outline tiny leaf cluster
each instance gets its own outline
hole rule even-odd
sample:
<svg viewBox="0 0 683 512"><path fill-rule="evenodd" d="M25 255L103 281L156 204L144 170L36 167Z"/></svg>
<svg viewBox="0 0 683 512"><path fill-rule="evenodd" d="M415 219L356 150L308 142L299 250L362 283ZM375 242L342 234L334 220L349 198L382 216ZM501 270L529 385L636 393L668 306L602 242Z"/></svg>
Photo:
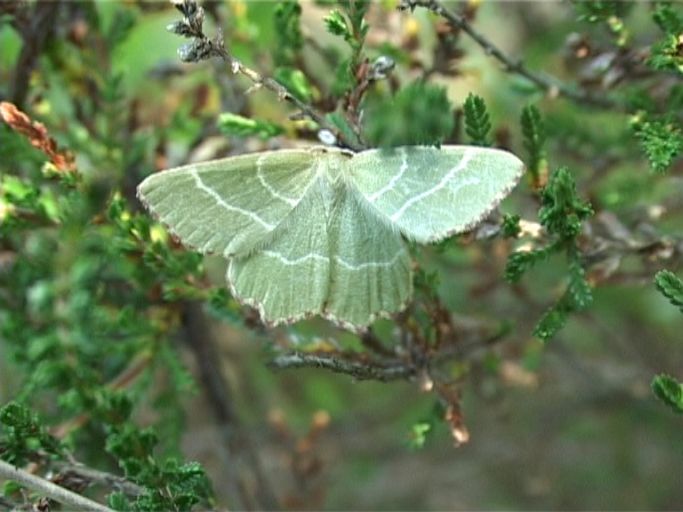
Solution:
<svg viewBox="0 0 683 512"><path fill-rule="evenodd" d="M552 173L547 184L541 191L541 207L539 211L539 221L550 237L550 242L545 246L527 251L518 251L510 254L505 271L505 278L512 283L517 282L523 274L554 253L564 253L568 263L568 282L564 294L544 315L534 329L534 334L544 341L549 340L564 326L571 312L583 310L592 303L592 292L586 278L577 240L580 234L582 222L592 215L593 211L590 205L578 197L574 179L568 168L562 167Z"/></svg>
<svg viewBox="0 0 683 512"><path fill-rule="evenodd" d="M670 375L664 374L659 374L653 378L651 385L653 391L656 397L678 414L683 414L683 382L680 382ZM655 285L662 295L668 299L671 304L677 307L683 314L683 280L676 276L673 272L666 270L662 270L655 275Z"/></svg>
<svg viewBox="0 0 683 512"><path fill-rule="evenodd" d="M487 135L491 129L491 125L490 118L484 100L480 96L470 93L465 100L463 107L465 123L465 129L466 133L470 139L471 144L475 145L486 146L491 145Z"/></svg>

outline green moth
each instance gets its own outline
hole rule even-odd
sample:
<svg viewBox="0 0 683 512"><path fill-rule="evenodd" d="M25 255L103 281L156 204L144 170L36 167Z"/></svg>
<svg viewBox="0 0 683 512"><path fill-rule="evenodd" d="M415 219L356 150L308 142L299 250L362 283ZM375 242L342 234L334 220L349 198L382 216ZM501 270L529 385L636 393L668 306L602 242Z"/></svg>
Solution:
<svg viewBox="0 0 683 512"><path fill-rule="evenodd" d="M138 186L138 194L144 205L186 245L202 253L218 253L228 258L227 283L236 299L259 310L262 320L269 325L293 322L317 314L351 330L361 330L377 318L401 311L412 297L411 261L403 238L421 243L436 242L474 227L510 192L522 175L524 164L514 155L502 150L470 146L448 146L436 147L409 146L390 149L376 149L353 153L341 149L319 148L269 151L184 166L151 175Z"/></svg>

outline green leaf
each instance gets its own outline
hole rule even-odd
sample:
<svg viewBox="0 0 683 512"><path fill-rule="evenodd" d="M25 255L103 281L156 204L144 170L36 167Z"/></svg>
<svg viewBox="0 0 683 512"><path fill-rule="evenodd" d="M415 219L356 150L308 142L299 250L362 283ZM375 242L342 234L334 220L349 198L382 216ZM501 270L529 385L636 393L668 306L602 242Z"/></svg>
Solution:
<svg viewBox="0 0 683 512"><path fill-rule="evenodd" d="M683 281L672 272L668 270L661 270L655 276L655 284L658 290L669 300L671 304L679 308L683 313Z"/></svg>
<svg viewBox="0 0 683 512"><path fill-rule="evenodd" d="M671 376L664 374L659 374L653 378L651 385L653 391L656 397L658 398L668 406L676 413L683 414L683 384L679 382Z"/></svg>
<svg viewBox="0 0 683 512"><path fill-rule="evenodd" d="M571 260L569 264L569 277L568 292L572 300L572 309L578 311L585 309L592 303L593 299L592 291L585 277L585 272L577 254Z"/></svg>
<svg viewBox="0 0 683 512"><path fill-rule="evenodd" d="M412 425L409 443L410 447L416 449L422 449L433 433L434 427L433 422L429 421L421 421L423 422L418 422Z"/></svg>
<svg viewBox="0 0 683 512"><path fill-rule="evenodd" d="M546 137L546 131L539 109L533 105L528 105L522 110L521 119L521 123L523 138L523 143L528 155L527 167L533 178L534 183L542 183L544 179L543 175L546 171L547 165L544 146Z"/></svg>
<svg viewBox="0 0 683 512"><path fill-rule="evenodd" d="M511 215L507 214L504 214L502 224L502 228L503 236L507 238L516 238L521 232L520 221L521 219L519 215L515 214Z"/></svg>
<svg viewBox="0 0 683 512"><path fill-rule="evenodd" d="M472 144L482 146L489 146L488 134L491 128L491 124L484 100L479 96L470 93L466 99L463 106L465 125L465 130Z"/></svg>
<svg viewBox="0 0 683 512"><path fill-rule="evenodd" d="M543 315L533 330L533 335L539 338L541 341L546 342L552 338L566 325L568 318L568 314L570 311L567 300L568 295L566 293L562 298L547 311Z"/></svg>
<svg viewBox="0 0 683 512"><path fill-rule="evenodd" d="M0 195L5 197L18 204L28 205L39 196L39 191L35 186L15 176L7 175L0 180Z"/></svg>
<svg viewBox="0 0 683 512"><path fill-rule="evenodd" d="M286 67L280 67L275 70L274 78L286 88L290 92L300 100L307 103L311 101L313 93L310 83L303 72L297 69Z"/></svg>
<svg viewBox="0 0 683 512"><path fill-rule="evenodd" d="M352 40L352 35L344 16L339 10L333 10L324 18L324 22L328 31L330 33L344 38L347 42Z"/></svg>
<svg viewBox="0 0 683 512"><path fill-rule="evenodd" d="M510 254L507 261L505 271L505 279L509 282L514 283L519 281L523 274L540 262L547 259L551 252L550 248L544 248L530 251L518 251Z"/></svg>
<svg viewBox="0 0 683 512"><path fill-rule="evenodd" d="M37 457L41 451L54 456L61 456L64 448L58 439L50 435L44 427L40 424L36 415L28 408L18 402L13 401L0 408L0 457L5 460L21 467L28 461Z"/></svg>
<svg viewBox="0 0 683 512"><path fill-rule="evenodd" d="M681 35L670 34L665 36L662 40L655 43L651 46L650 55L646 61L653 69L663 71L672 71L683 75L683 43L681 40Z"/></svg>
<svg viewBox="0 0 683 512"><path fill-rule="evenodd" d="M639 142L648 159L650 165L653 170L661 173L665 171L670 167L674 160L683 150L683 132L677 122L673 120L667 120L662 118L644 119L637 118L631 125Z"/></svg>
<svg viewBox="0 0 683 512"><path fill-rule="evenodd" d="M650 55L646 62L654 69L664 71L671 71L683 74L683 17L678 10L674 8L672 4L668 2L658 2L655 6L652 17L655 22L664 33L664 37L660 40L653 43L650 49Z"/></svg>
<svg viewBox="0 0 683 512"><path fill-rule="evenodd" d="M582 222L593 213L591 206L578 197L575 181L567 168L563 167L552 173L546 186L541 193L541 207L539 211L540 222L554 239L548 246L532 251L511 253L506 266L505 276L508 281L515 282L529 269L555 252L565 251L569 267L567 288L561 299L545 313L534 330L534 334L544 341L550 340L565 324L569 313L584 309L592 303L592 291L585 277L585 273L575 239L580 234Z"/></svg>
<svg viewBox="0 0 683 512"><path fill-rule="evenodd" d="M576 184L570 171L565 167L561 167L551 174L548 184L544 188L541 195L542 206L539 212L539 220L549 233L556 235L563 239L574 238L579 234L581 227L581 222L593 214L593 210L589 203L583 201L577 196Z"/></svg>
<svg viewBox="0 0 683 512"><path fill-rule="evenodd" d="M119 491L114 491L107 496L107 502L109 507L115 510L123 512L127 512L131 510L131 506L129 500L123 492Z"/></svg>
<svg viewBox="0 0 683 512"><path fill-rule="evenodd" d="M665 34L672 35L680 35L683 31L683 16L668 2L656 2L654 10L652 14L652 18L659 27Z"/></svg>
<svg viewBox="0 0 683 512"><path fill-rule="evenodd" d="M230 113L221 113L218 119L218 128L225 134L243 137L255 135L263 139L271 138L284 132L284 129L279 125L265 121L256 120Z"/></svg>

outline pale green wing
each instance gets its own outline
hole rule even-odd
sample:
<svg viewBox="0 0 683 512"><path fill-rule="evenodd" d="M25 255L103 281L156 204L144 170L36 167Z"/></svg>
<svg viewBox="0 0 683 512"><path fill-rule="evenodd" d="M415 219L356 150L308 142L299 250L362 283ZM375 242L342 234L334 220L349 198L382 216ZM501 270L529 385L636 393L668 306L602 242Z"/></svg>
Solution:
<svg viewBox="0 0 683 512"><path fill-rule="evenodd" d="M435 242L457 233L471 229L495 208L517 183L523 172L523 163L511 153L496 149L471 146L443 146L439 148L429 147L404 147L365 151L355 155L349 162L349 173L353 182L364 197L388 222L395 226L408 238L421 243Z"/></svg>
<svg viewBox="0 0 683 512"><path fill-rule="evenodd" d="M321 313L328 294L330 273L329 240L327 229L328 202L322 186L322 178L314 183L303 200L280 227L266 246L243 258L231 258L227 272L227 280L233 295L243 303L258 309L262 320L268 324L290 323L311 315Z"/></svg>
<svg viewBox="0 0 683 512"><path fill-rule="evenodd" d="M398 312L404 309L412 294L411 260L399 232L388 226L385 221L367 206L356 190L344 185L337 201L329 230L332 251L330 289L323 316L347 328L357 328L367 326L376 318Z"/></svg>
<svg viewBox="0 0 683 512"><path fill-rule="evenodd" d="M150 211L186 245L203 253L216 252L227 257L246 253L263 242L301 201L315 176L319 157L307 150L281 150L245 155L180 167L151 175L138 186L138 196Z"/></svg>

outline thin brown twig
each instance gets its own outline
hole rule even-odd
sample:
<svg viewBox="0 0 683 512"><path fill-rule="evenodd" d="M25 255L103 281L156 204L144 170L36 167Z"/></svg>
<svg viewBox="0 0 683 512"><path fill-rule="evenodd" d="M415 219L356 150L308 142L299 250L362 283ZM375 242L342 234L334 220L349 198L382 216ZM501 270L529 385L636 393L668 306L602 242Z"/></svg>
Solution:
<svg viewBox="0 0 683 512"><path fill-rule="evenodd" d="M256 71L246 66L240 61L229 54L225 48L220 48L219 52L221 57L229 64L234 73L239 73L245 76L254 83L256 87L263 87L275 93L278 97L278 99L286 101L294 106L305 116L316 122L321 128L333 133L337 140L350 149L354 151L361 151L367 148L365 146L344 136L339 130L328 122L322 114L318 112L315 108L300 100L286 89L283 85L271 78L265 77Z"/></svg>
<svg viewBox="0 0 683 512"><path fill-rule="evenodd" d="M619 108L619 104L612 99L602 95L596 95L584 90L567 85L557 78L547 74L529 70L521 59L516 60L507 55L482 34L473 28L471 24L462 16L446 8L437 0L402 0L399 6L401 10L412 10L416 7L423 7L440 16L454 29L462 30L482 48L486 54L490 55L503 64L505 70L522 76L552 96L558 95L570 99L575 102L606 109L612 109Z"/></svg>
<svg viewBox="0 0 683 512"><path fill-rule="evenodd" d="M130 496L138 496L144 493L144 489L136 484L120 476L94 469L79 463L56 463L55 468L59 473L60 478L67 480L73 476L79 478L88 482L101 485L118 490Z"/></svg>
<svg viewBox="0 0 683 512"><path fill-rule="evenodd" d="M405 363L381 364L369 363L341 358L338 354L306 353L296 352L279 355L269 362L268 366L274 369L309 368L323 368L338 373L347 374L358 380L376 380L382 382L398 380L407 380L413 377L418 373L418 369L413 365Z"/></svg>
<svg viewBox="0 0 683 512"><path fill-rule="evenodd" d="M299 110L299 116L308 117L317 123L320 128L328 131L334 135L338 143L354 151L361 151L366 148L358 142L348 138L312 106L299 99L284 86L270 77L266 77L246 66L228 52L221 31L215 38L210 38L203 32L204 9L198 5L197 0L179 0L174 4L184 16L183 20L172 23L167 27L169 31L193 40L179 49L181 60L188 62L197 62L214 57L220 57L229 65L233 73L245 75L254 85L254 89L263 87L275 93L281 101L286 101Z"/></svg>

